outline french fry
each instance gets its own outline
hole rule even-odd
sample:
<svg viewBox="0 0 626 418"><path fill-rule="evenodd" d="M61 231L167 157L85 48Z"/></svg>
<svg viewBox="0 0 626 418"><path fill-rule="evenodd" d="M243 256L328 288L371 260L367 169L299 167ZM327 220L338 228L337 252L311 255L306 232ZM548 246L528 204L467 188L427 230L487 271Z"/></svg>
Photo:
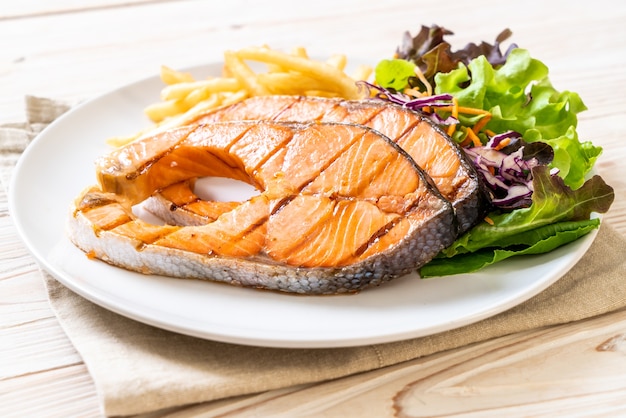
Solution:
<svg viewBox="0 0 626 418"><path fill-rule="evenodd" d="M239 91L231 94L224 97L222 101L221 106L226 106L234 104L247 98L250 97L247 91L243 90Z"/></svg>
<svg viewBox="0 0 626 418"><path fill-rule="evenodd" d="M290 71L290 68L282 66L276 63L268 62L266 64L269 73L270 72L280 73L285 72L285 73ZM307 50L303 47L299 46L300 47L294 47L290 52L290 54L296 57L300 57L305 59L309 59ZM270 48L264 45L263 48Z"/></svg>
<svg viewBox="0 0 626 418"><path fill-rule="evenodd" d="M164 101L155 103L148 106L144 109L145 114L154 122L160 122L168 117L183 113L188 109L184 104L184 103L178 100L168 100Z"/></svg>
<svg viewBox="0 0 626 418"><path fill-rule="evenodd" d="M161 66L160 77L163 82L168 85L183 82L190 82L194 81L194 77L189 73L184 73L163 65Z"/></svg>
<svg viewBox="0 0 626 418"><path fill-rule="evenodd" d="M373 72L373 68L371 66L363 65L359 65L354 71L350 77L354 80L368 80L371 76Z"/></svg>
<svg viewBox="0 0 626 418"><path fill-rule="evenodd" d="M162 121L153 132L149 132L152 134L176 127L184 125L192 120L201 113L214 109L220 106L222 99L219 94L216 94L211 96L207 99L198 103L186 111Z"/></svg>
<svg viewBox="0 0 626 418"><path fill-rule="evenodd" d="M191 108L197 104L209 98L213 94L206 89L197 89L191 91L188 95L183 98L182 101L187 109Z"/></svg>
<svg viewBox="0 0 626 418"><path fill-rule="evenodd" d="M327 86L319 80L296 73L276 72L278 73L261 73L257 75L258 82L264 86L272 94L293 94L300 95L307 91L318 90L324 90Z"/></svg>
<svg viewBox="0 0 626 418"><path fill-rule="evenodd" d="M357 99L359 96L359 91L353 80L342 71L326 63L295 56L266 48L258 48L251 47L241 49L234 54L241 60L251 60L269 63L277 64L283 67L288 68L313 78L319 79L324 82L333 89L337 89L341 96L350 99Z"/></svg>
<svg viewBox="0 0 626 418"><path fill-rule="evenodd" d="M337 54L335 54L330 57L326 62L330 65L342 71L344 70L347 64L347 59L345 55Z"/></svg>
<svg viewBox="0 0 626 418"><path fill-rule="evenodd" d="M144 131L152 130L147 128L146 130L141 131L131 135L123 136L117 136L111 137L106 139L106 144L110 146L115 148L120 147L134 141L140 137Z"/></svg>
<svg viewBox="0 0 626 418"><path fill-rule="evenodd" d="M308 59L309 57L308 53L306 49L306 48L300 46L298 47L294 47L291 52L292 55L299 57Z"/></svg>
<svg viewBox="0 0 626 418"><path fill-rule="evenodd" d="M225 51L222 76L209 78L205 80L197 80L189 73L178 71L166 66L162 66L160 76L165 85L160 93L161 101L151 104L144 109L145 113L155 124L132 135L109 138L106 142L113 146L120 146L140 138L168 129L191 123L199 117L219 107L236 103L249 97L274 94L289 95L301 95L358 99L361 94L354 80L367 80L373 72L372 67L358 66L351 77L345 73L347 62L346 56L341 54L333 55L324 61L310 59L306 49L302 47L293 48L289 53L277 51L266 46L244 48L237 51ZM259 66L267 68L265 72L258 70Z"/></svg>
<svg viewBox="0 0 626 418"><path fill-rule="evenodd" d="M225 66L229 71L250 93L253 96L260 96L270 94L263 86L259 84L256 78L256 74L250 68L238 55L239 54L229 51L224 52Z"/></svg>
<svg viewBox="0 0 626 418"><path fill-rule="evenodd" d="M223 106L227 106L243 100L248 97L248 93L244 89L239 91L230 93L217 93L212 95L207 99L198 103L186 111L172 117L165 119L154 128L150 130L143 131L136 139L149 135L153 135L159 132L176 127L183 126L192 122L200 116L212 110Z"/></svg>
<svg viewBox="0 0 626 418"><path fill-rule="evenodd" d="M209 94L215 92L222 92L235 91L241 89L241 83L236 78L224 77L216 77L211 79L188 82L181 82L164 87L161 92L161 100L182 99L184 98L193 92L199 90L204 90Z"/></svg>

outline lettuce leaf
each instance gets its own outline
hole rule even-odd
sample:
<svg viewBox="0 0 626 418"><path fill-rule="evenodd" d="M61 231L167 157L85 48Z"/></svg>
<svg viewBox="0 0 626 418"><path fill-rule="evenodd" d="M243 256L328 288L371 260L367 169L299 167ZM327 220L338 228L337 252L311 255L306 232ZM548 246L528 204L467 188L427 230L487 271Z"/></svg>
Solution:
<svg viewBox="0 0 626 418"><path fill-rule="evenodd" d="M493 225L485 222L480 223L460 237L450 246L442 251L441 256L446 257L452 257L458 254L471 253L486 248L506 243L509 237L557 222L589 220L592 212L605 213L614 200L614 190L599 176L594 176L585 182L583 186L575 190L566 186L560 177L550 175L549 170L546 166L537 166L532 169L534 191L531 207L519 209L506 213L494 212L488 216L493 221Z"/></svg>
<svg viewBox="0 0 626 418"><path fill-rule="evenodd" d="M409 83L408 79L415 76L415 64L406 60L398 59L393 59L389 60L381 60L377 65L375 69L375 78L378 85L385 88L389 88L400 91L406 87Z"/></svg>
<svg viewBox="0 0 626 418"><path fill-rule="evenodd" d="M526 49L516 48L511 51L504 65L495 69L483 55L474 59L466 66L462 64L456 69L447 73L438 73L435 77L435 94L448 93L454 95L462 106L478 108L489 111L493 116L486 127L496 133L513 130L520 133L526 142L542 141L550 145L554 150L555 156L551 166L559 169L559 174L568 186L575 189L581 186L602 150L589 142L581 143L578 139L576 131L577 123L577 113L587 109L578 94L567 91L559 92L551 84L548 78L548 67L540 61L531 57ZM466 123L470 124L474 121L468 119ZM459 119L464 122L462 115Z"/></svg>
<svg viewBox="0 0 626 418"><path fill-rule="evenodd" d="M460 254L451 258L436 258L420 269L420 274L422 278L475 272L483 268L514 256L546 253L554 249L571 242L585 235L598 227L601 221L597 218L574 222L561 222L548 225L507 237L498 243L498 247L484 248L472 253Z"/></svg>
<svg viewBox="0 0 626 418"><path fill-rule="evenodd" d="M592 212L603 213L607 211L614 199L614 191L598 176L592 177L576 190L569 188L560 177L551 175L547 166L537 166L532 169L534 192L531 207L515 210L507 213L495 212L489 215L494 224L484 222L476 226L457 239L452 245L445 249L434 259L420 269L420 276L429 277L472 272L489 265L516 255L537 254L550 251L574 240L598 227L600 221L596 218L590 219Z"/></svg>

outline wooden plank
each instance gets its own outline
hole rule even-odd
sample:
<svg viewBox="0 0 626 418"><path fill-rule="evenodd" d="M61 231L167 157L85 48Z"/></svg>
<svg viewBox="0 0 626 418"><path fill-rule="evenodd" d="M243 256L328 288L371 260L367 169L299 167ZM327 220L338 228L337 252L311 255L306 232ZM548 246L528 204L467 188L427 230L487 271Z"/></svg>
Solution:
<svg viewBox="0 0 626 418"><path fill-rule="evenodd" d="M48 370L8 379L0 380L0 416L10 417L98 417L102 416L98 402L95 387L84 365L80 364L61 368Z"/></svg>
<svg viewBox="0 0 626 418"><path fill-rule="evenodd" d="M0 374L0 379L24 376L46 370L50 370L80 364L82 360L60 327L57 319L53 316L45 319L33 321L4 329L0 335Z"/></svg>
<svg viewBox="0 0 626 418"><path fill-rule="evenodd" d="M55 0L54 2L38 0L19 0L21 1L4 2L0 11L0 20L19 19L46 16L57 14L74 13L87 11L100 10L109 8L124 7L167 1L176 1L174 0Z"/></svg>

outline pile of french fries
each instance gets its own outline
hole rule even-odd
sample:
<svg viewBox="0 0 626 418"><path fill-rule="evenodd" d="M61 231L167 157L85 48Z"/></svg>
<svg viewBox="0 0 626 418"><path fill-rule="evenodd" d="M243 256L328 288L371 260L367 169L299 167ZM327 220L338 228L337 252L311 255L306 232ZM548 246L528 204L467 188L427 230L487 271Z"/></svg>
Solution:
<svg viewBox="0 0 626 418"><path fill-rule="evenodd" d="M345 71L347 60L345 55L334 55L325 61L311 59L305 48L299 47L288 53L265 47L251 47L233 51L225 51L223 71L221 76L197 80L190 74L162 66L160 76L165 86L161 92L160 101L152 104L145 108L146 115L154 122L153 126L131 135L110 138L106 141L113 146L121 146L142 137L175 127L184 125L196 119L202 114L220 107L236 103L249 97L269 95L302 95L359 99L361 94L355 82L357 80L367 80L372 72L372 68L367 66L358 66L350 77Z"/></svg>

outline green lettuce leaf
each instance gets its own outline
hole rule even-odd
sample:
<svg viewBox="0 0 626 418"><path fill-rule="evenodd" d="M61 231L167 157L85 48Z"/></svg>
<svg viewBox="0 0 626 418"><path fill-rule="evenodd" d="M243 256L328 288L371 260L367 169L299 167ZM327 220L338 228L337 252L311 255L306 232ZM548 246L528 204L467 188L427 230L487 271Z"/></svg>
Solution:
<svg viewBox="0 0 626 418"><path fill-rule="evenodd" d="M420 269L420 277L425 278L474 272L493 264L514 256L546 253L577 239L597 228L601 224L598 218L574 222L561 222L548 225L507 237L498 243L499 247L485 248L472 253L460 254L451 258L436 258Z"/></svg>
<svg viewBox="0 0 626 418"><path fill-rule="evenodd" d="M593 146L590 142L581 143L578 139L576 131L577 123L577 113L587 109L578 94L566 91L560 93L551 84L548 78L548 67L540 61L531 57L528 50L517 48L511 51L504 65L494 68L484 56L477 57L466 66L462 65L449 73L438 73L435 77L436 84L435 93L448 93L454 95L462 106L478 108L489 111L493 116L486 127L497 133L513 130L519 132L526 142L542 141L553 147L556 156L550 166L560 169L560 175L568 186L574 188L580 187L601 152L601 148ZM475 117L467 118L460 116L461 122L469 125L475 121Z"/></svg>
<svg viewBox="0 0 626 418"><path fill-rule="evenodd" d="M564 134L548 140L543 140L540 134L532 130L526 132L526 137L528 142L533 142L537 141L547 143L554 149L554 156L551 166L559 169L559 176L563 178L566 184L570 187L575 189L581 186L584 182L587 175L591 170L602 151L602 148L595 146L590 141L580 142L576 131L574 127L570 126Z"/></svg>
<svg viewBox="0 0 626 418"><path fill-rule="evenodd" d="M504 213L497 212L489 215L494 225L484 222L480 223L457 239L452 245L442 251L441 256L450 258L458 254L472 253L488 247L499 247L509 239L519 234L554 223L568 221L581 221L589 219L592 212L605 213L614 200L614 190L599 176L594 176L588 180L579 188L574 190L565 185L563 179L557 176L551 176L546 166L539 166L532 169L534 190L532 202L530 207Z"/></svg>
<svg viewBox="0 0 626 418"><path fill-rule="evenodd" d="M415 64L406 60L398 59L393 59L389 60L381 60L377 65L375 69L375 75L376 83L382 87L389 88L400 91L408 85L408 79L411 77L415 77Z"/></svg>

